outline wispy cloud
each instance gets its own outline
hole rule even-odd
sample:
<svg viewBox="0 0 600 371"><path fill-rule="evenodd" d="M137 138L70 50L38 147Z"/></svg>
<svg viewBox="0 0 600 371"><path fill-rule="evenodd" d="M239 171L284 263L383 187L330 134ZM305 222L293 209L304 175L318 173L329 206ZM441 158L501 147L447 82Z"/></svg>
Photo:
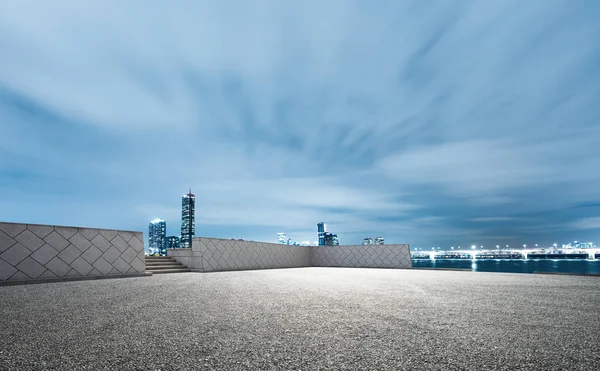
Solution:
<svg viewBox="0 0 600 371"><path fill-rule="evenodd" d="M600 217L587 217L589 218L584 218L577 220L572 223L571 222L571 227L575 229L591 230L592 229L600 229Z"/></svg>
<svg viewBox="0 0 600 371"><path fill-rule="evenodd" d="M514 219L515 218L507 217L479 217L477 218L471 218L470 221L477 222L499 222L510 221Z"/></svg>
<svg viewBox="0 0 600 371"><path fill-rule="evenodd" d="M598 101L600 50L594 42L600 34L600 9L595 1L516 1L488 2L465 0L450 3L413 1L366 3L357 1L295 2L181 1L170 5L135 1L6 1L0 3L0 219L142 229L155 216L168 218L170 233L178 233L180 195L191 186L198 196L198 229L208 234L271 240L283 229L299 240L313 240L316 222L327 221L347 244L378 233L391 242L435 244L496 240L500 237L570 239L573 232L593 240L594 229L577 228L579 219L596 217L598 208L573 211L577 204L599 204L597 139L600 135Z"/></svg>

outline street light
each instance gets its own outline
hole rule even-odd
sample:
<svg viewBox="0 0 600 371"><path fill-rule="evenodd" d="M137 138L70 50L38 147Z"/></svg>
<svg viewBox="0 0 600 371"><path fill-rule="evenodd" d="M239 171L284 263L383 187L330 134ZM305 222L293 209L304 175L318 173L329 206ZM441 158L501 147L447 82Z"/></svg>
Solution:
<svg viewBox="0 0 600 371"><path fill-rule="evenodd" d="M472 249L476 249L476 245L472 245L471 247Z"/></svg>
<svg viewBox="0 0 600 371"><path fill-rule="evenodd" d="M496 248L499 249L501 247L498 245L496 245Z"/></svg>

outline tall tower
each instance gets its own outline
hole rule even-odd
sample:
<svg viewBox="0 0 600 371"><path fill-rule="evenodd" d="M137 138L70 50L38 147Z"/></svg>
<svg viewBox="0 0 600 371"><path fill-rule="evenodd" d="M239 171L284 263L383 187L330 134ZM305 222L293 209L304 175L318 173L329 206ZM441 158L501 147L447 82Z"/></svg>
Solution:
<svg viewBox="0 0 600 371"><path fill-rule="evenodd" d="M318 246L324 246L325 244L324 233L325 235L326 230L326 226L325 222L321 222L317 224L318 238Z"/></svg>
<svg viewBox="0 0 600 371"><path fill-rule="evenodd" d="M181 231L181 235L180 244L181 248L191 248L192 244L192 239L195 234L195 195L191 193L191 188L189 193L182 196L182 212Z"/></svg>
<svg viewBox="0 0 600 371"><path fill-rule="evenodd" d="M166 255L167 242L166 233L166 222L161 218L150 221L149 229L149 247L154 254Z"/></svg>

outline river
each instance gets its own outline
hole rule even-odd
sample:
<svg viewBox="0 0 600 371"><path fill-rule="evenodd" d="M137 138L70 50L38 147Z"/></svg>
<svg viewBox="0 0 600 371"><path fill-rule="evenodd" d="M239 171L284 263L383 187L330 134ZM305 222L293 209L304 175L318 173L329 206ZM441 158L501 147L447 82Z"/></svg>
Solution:
<svg viewBox="0 0 600 371"><path fill-rule="evenodd" d="M600 274L600 260L568 259L497 259L476 260L464 259L440 259L436 260L424 259L413 259L412 262L414 268L443 268L466 269L477 272L499 272L522 273L547 272L553 272L575 274Z"/></svg>

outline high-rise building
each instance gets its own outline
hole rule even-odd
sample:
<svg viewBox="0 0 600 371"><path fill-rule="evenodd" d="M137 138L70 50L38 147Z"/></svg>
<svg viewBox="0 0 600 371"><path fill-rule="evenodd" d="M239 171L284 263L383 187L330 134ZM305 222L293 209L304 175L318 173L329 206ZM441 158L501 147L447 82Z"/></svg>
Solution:
<svg viewBox="0 0 600 371"><path fill-rule="evenodd" d="M329 232L324 232L324 244L320 246L339 246L339 241L337 235Z"/></svg>
<svg viewBox="0 0 600 371"><path fill-rule="evenodd" d="M375 237L375 241L374 244L377 245L384 245L384 238L382 237Z"/></svg>
<svg viewBox="0 0 600 371"><path fill-rule="evenodd" d="M373 243L373 239L371 238L364 238L362 244L363 245L372 245Z"/></svg>
<svg viewBox="0 0 600 371"><path fill-rule="evenodd" d="M152 252L158 254L162 255L166 255L167 242L166 235L166 222L161 218L150 221L149 229L149 247Z"/></svg>
<svg viewBox="0 0 600 371"><path fill-rule="evenodd" d="M180 237L178 236L168 236L167 239L167 248L170 249L180 248Z"/></svg>
<svg viewBox="0 0 600 371"><path fill-rule="evenodd" d="M278 243L281 244L287 244L287 237L285 232L281 232L279 233L278 234Z"/></svg>
<svg viewBox="0 0 600 371"><path fill-rule="evenodd" d="M321 246L325 246L325 242L324 235L326 232L326 224L323 222L321 222L317 224L318 238L318 245Z"/></svg>
<svg viewBox="0 0 600 371"><path fill-rule="evenodd" d="M182 196L182 210L181 233L180 246L183 248L192 248L192 239L195 234L195 195L191 193L191 188L189 193Z"/></svg>

